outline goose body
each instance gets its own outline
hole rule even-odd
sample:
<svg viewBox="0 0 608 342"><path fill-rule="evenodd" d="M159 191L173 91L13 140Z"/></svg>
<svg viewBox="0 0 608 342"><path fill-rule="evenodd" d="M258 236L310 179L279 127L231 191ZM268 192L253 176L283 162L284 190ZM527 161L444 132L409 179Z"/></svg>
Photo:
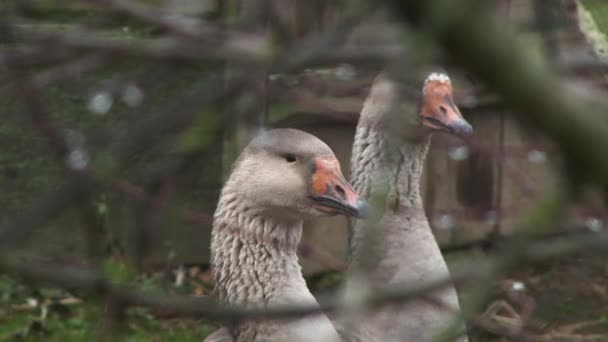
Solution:
<svg viewBox="0 0 608 342"><path fill-rule="evenodd" d="M418 113L415 107L406 108L402 102L400 86L382 74L376 79L364 104L356 133L351 162L352 184L362 197L367 198L380 189L387 189L382 216L374 225L378 230L377 236L370 241L366 241L366 231L369 227L368 222L354 219L349 226L351 259L349 272L359 272L369 275L369 281L374 288L403 285L412 286L447 278L449 272L438 245L434 237L425 214L419 189L419 185L424 163L431 141L431 133L438 130L444 130L454 134L469 133L471 129L453 103L449 78L444 74L435 73L428 76L422 89ZM361 323L356 325L350 334L353 340L368 341L430 341L453 323L459 312L459 303L454 287L448 287L431 294L430 298L411 301L404 304L391 306L367 313ZM373 259L369 260L369 248L364 243L372 243Z"/></svg>
<svg viewBox="0 0 608 342"><path fill-rule="evenodd" d="M223 188L214 217L211 245L211 258L218 299L228 305L262 307L275 305L296 304L319 305L308 289L302 275L296 252L302 233L303 220L310 217L334 214L356 215L364 204L343 177L336 159L329 147L313 136L297 130L280 129L268 131L252 141L236 162L229 178ZM209 336L206 341L330 341L339 341L336 330L328 318L322 314L298 319L275 321L246 321L229 329L223 328Z"/></svg>

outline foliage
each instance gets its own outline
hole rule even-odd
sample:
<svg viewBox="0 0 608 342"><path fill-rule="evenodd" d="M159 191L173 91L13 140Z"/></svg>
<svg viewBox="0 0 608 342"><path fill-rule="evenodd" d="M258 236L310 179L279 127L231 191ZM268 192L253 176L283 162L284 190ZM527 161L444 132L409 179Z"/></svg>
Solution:
<svg viewBox="0 0 608 342"><path fill-rule="evenodd" d="M79 297L77 289L73 292L23 282L3 274L0 278L0 341L88 341L98 338L105 339L111 337L106 335L109 331L108 326L114 324L108 314L108 303L103 303L103 298ZM198 319L176 319L171 317L171 313L154 313L144 308L132 308L127 310L125 324L117 323L122 341L200 341L217 326ZM115 282L126 284L138 284L148 291L197 295L207 294L209 290L209 274L197 268L187 269L183 284L175 285L175 275L162 272L156 272L145 275L136 275L124 260L115 259L106 264L105 270Z"/></svg>
<svg viewBox="0 0 608 342"><path fill-rule="evenodd" d="M582 2L586 8L592 15L595 22L599 30L604 34L608 34L608 7L605 1L599 0L582 0Z"/></svg>

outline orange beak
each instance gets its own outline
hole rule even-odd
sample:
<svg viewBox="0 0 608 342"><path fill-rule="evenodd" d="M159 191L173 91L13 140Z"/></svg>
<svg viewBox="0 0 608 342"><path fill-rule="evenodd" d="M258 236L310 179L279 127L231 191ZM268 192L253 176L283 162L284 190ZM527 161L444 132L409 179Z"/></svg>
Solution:
<svg viewBox="0 0 608 342"><path fill-rule="evenodd" d="M449 83L445 83L433 81L426 86L420 115L422 120L423 125L434 130L444 131L459 136L465 136L472 133L473 129L469 123L465 120L454 102L452 94L452 88Z"/></svg>
<svg viewBox="0 0 608 342"><path fill-rule="evenodd" d="M341 214L356 217L361 217L365 216L368 210L368 205L352 188L350 184L345 179L341 172L338 160L334 157L325 157L315 159L315 170L311 180L311 198L314 202L313 207L326 213L333 214Z"/></svg>

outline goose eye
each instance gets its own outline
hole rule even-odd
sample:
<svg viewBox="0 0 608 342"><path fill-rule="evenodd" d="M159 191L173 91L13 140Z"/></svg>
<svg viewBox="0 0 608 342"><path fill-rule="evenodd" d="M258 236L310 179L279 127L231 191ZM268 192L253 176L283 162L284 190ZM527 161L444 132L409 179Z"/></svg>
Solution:
<svg viewBox="0 0 608 342"><path fill-rule="evenodd" d="M284 157L287 162L292 163L296 161L296 156L293 154L286 154Z"/></svg>

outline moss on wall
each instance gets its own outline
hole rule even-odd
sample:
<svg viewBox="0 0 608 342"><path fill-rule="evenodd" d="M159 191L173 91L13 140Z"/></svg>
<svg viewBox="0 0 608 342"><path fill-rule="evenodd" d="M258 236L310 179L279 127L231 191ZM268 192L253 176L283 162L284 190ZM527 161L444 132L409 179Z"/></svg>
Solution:
<svg viewBox="0 0 608 342"><path fill-rule="evenodd" d="M77 80L43 88L43 97L55 121L69 139L84 140L84 146L92 163L98 166L113 137L129 138L129 127L136 127L145 117L161 108L165 108L180 94L204 79L207 75L203 67L179 64L172 66L126 62L88 74ZM184 222L181 212L186 208L209 213L213 212L221 180L221 140L215 139L214 130L204 129L217 126L215 113L205 112L188 138L187 146L206 145L196 155L176 181L177 190L171 199L168 215L150 235L147 250L152 263L165 262L170 254L175 261L194 262L207 260L209 227ZM34 205L64 182L63 161L58 160L44 139L33 128L11 84L5 84L0 90L0 175L0 223L4 224L25 213ZM26 246L37 253L57 256L80 255L84 254L83 229L75 207L36 231ZM119 176L152 192L157 188L157 180L183 151L179 151L180 138L171 136L130 157L125 170ZM94 194L95 204L106 225L110 237L116 237L124 243L129 243L129 233L137 223L139 205L125 195L106 189ZM145 97L141 107L134 109L126 105L123 98L129 85L137 85ZM104 114L95 114L90 108L92 99L100 94L111 100L111 108ZM194 112L203 108L192 108Z"/></svg>

